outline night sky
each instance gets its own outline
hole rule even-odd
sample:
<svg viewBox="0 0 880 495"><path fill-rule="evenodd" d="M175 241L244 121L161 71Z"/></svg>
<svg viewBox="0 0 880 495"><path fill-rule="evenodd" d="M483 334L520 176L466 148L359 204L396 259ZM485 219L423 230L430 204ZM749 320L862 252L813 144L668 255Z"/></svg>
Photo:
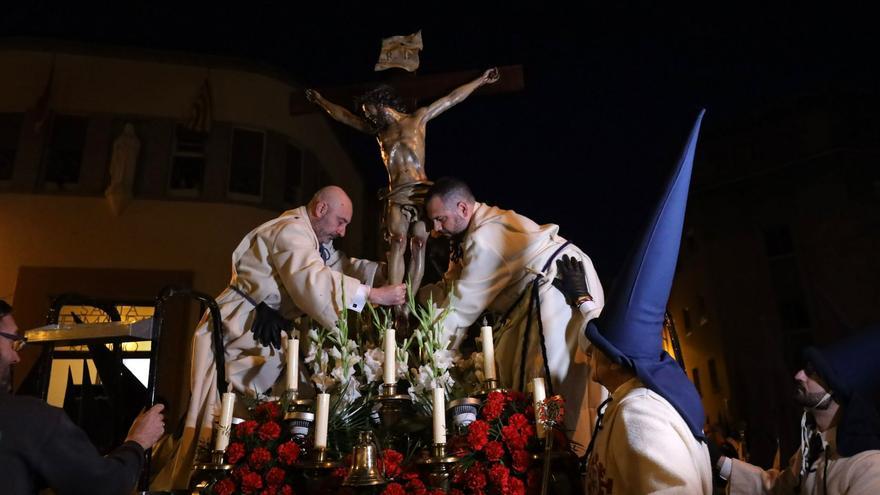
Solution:
<svg viewBox="0 0 880 495"><path fill-rule="evenodd" d="M1 35L40 37L223 55L271 64L310 86L335 86L381 79L373 70L382 37L422 30L425 48L419 73L483 69L496 65L523 64L526 89L520 93L473 97L434 120L428 126L426 168L430 178L453 174L470 182L479 200L523 213L541 223L559 223L562 233L591 255L602 278L613 276L650 211L699 108L707 107L702 137L721 135L731 122L759 116L799 97L827 92L878 92L877 41L866 12L766 5L718 10L718 6L672 7L661 1L652 6L578 7L584 11L505 7L494 13L461 11L456 20L445 2L419 15L400 15L390 2L351 10L337 6L317 15L296 2L241 2L238 6L162 4L85 6L72 2L56 6L40 3L7 8L0 18ZM369 193L385 184L386 177L374 139L335 125L359 167L363 168Z"/></svg>

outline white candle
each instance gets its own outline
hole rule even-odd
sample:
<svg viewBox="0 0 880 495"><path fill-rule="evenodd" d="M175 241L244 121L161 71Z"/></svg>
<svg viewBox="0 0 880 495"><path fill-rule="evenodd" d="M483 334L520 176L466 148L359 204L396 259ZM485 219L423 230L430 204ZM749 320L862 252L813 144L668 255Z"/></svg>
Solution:
<svg viewBox="0 0 880 495"><path fill-rule="evenodd" d="M532 389L533 387L533 397L536 421L536 429L538 438L544 438L545 434L543 423L540 420L540 413L542 404L546 397L545 384L543 377L533 378Z"/></svg>
<svg viewBox="0 0 880 495"><path fill-rule="evenodd" d="M437 387L433 389L433 436L435 444L446 444L446 439L445 405L445 389L442 387Z"/></svg>
<svg viewBox="0 0 880 495"><path fill-rule="evenodd" d="M327 444L328 419L329 413L329 403L330 395L326 393L321 393L317 395L317 400L315 424L315 433L314 448L326 448Z"/></svg>
<svg viewBox="0 0 880 495"><path fill-rule="evenodd" d="M286 374L288 386L288 390L296 391L298 388L298 368L299 346L299 339L293 338L288 340L287 351L287 361Z"/></svg>
<svg viewBox="0 0 880 495"><path fill-rule="evenodd" d="M396 342L395 331L392 327L386 330L384 350L384 384L396 384Z"/></svg>
<svg viewBox="0 0 880 495"><path fill-rule="evenodd" d="M494 344L491 326L483 326L481 329L481 335L483 351L484 367L484 372L486 380L493 380L497 379L495 366L494 353Z"/></svg>
<svg viewBox="0 0 880 495"><path fill-rule="evenodd" d="M232 390L232 385L230 384L226 393L222 394L221 414L220 412L218 431L215 440L214 450L220 451L224 451L229 443L233 412L235 400L235 394Z"/></svg>

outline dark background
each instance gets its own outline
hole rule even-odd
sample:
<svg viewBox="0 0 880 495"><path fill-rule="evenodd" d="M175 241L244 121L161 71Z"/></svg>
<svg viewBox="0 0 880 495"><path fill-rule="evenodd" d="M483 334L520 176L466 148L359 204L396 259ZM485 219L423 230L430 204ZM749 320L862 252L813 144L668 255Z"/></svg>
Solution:
<svg viewBox="0 0 880 495"><path fill-rule="evenodd" d="M388 74L372 72L382 37L422 30L425 47L419 74L481 69L496 65L522 64L526 88L518 93L473 97L429 123L426 168L430 178L453 174L470 182L479 200L521 212L541 223L559 223L562 232L592 256L603 279L614 276L654 201L699 108L708 108L702 134L706 140L744 119L764 114L785 101L828 91L877 94L876 41L867 12L788 5L737 6L732 8L628 4L618 7L506 7L474 13L469 5L376 3L368 6L328 6L320 13L289 2L210 3L206 4L111 3L99 6L38 2L6 6L0 21L0 35L42 37L228 56L266 63L287 72L307 86L328 87L380 80ZM333 123L365 175L369 192L384 186L386 179L374 139Z"/></svg>

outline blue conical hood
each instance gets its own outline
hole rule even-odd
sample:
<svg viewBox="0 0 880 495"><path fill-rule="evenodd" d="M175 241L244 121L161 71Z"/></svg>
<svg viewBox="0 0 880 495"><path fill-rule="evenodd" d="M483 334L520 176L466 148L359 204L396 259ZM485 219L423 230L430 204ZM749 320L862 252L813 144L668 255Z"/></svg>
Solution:
<svg viewBox="0 0 880 495"><path fill-rule="evenodd" d="M612 360L629 365L645 385L662 396L676 408L696 436L703 439L702 428L704 417L702 405L696 389L675 361L662 350L662 332L665 312L674 276L682 232L696 144L705 109L700 111L677 165L673 171L665 192L637 248L624 266L624 271L609 297L600 322L591 321L587 328L587 338Z"/></svg>

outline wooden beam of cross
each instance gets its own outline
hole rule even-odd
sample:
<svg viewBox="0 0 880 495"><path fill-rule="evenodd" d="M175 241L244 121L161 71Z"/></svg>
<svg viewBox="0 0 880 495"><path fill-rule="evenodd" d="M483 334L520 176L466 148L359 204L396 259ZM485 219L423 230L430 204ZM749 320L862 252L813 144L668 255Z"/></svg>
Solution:
<svg viewBox="0 0 880 495"><path fill-rule="evenodd" d="M451 90L480 76L484 70L474 70L423 75L403 74L386 81L379 81L327 88L316 88L325 98L349 107L356 97L361 95L383 82L392 86L401 98L413 108L417 107L419 103L427 100L432 101L448 94ZM521 65L499 67L500 78L497 83L481 86L474 94L486 95L518 92L524 89L524 79ZM321 111L320 107L307 101L303 90L296 90L291 92L289 103L289 110L291 117Z"/></svg>

